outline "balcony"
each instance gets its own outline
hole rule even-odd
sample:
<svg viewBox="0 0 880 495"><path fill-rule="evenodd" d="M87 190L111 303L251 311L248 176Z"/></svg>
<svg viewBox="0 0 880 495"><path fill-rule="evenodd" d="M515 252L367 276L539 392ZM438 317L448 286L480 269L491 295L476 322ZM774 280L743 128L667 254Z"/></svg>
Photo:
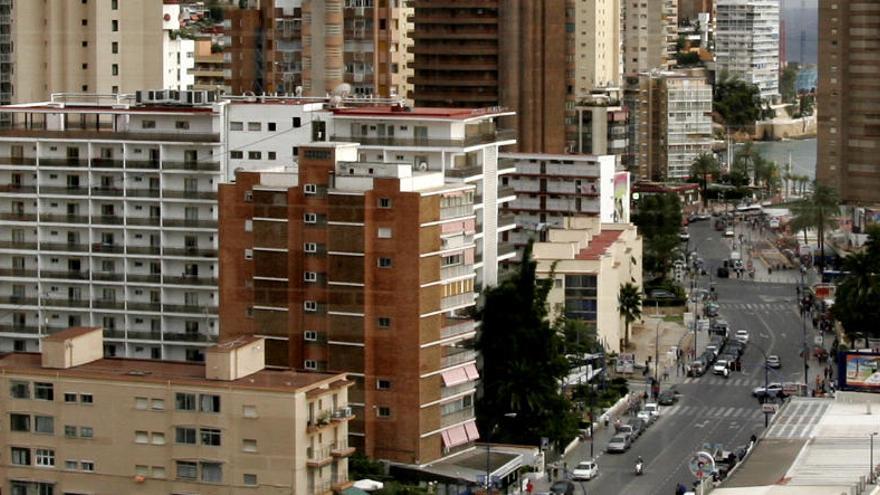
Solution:
<svg viewBox="0 0 880 495"><path fill-rule="evenodd" d="M160 226L160 217L127 217L127 224L131 226Z"/></svg>
<svg viewBox="0 0 880 495"><path fill-rule="evenodd" d="M0 326L0 333L8 333L25 336L27 335L32 336L36 336L40 334L40 330L37 326L23 325L12 325L4 324Z"/></svg>
<svg viewBox="0 0 880 495"><path fill-rule="evenodd" d="M503 214L498 216L498 228L510 227L514 227L516 224L516 219L514 214Z"/></svg>
<svg viewBox="0 0 880 495"><path fill-rule="evenodd" d="M343 421L353 419L354 415L350 407L345 407L334 410L331 414L331 421Z"/></svg>
<svg viewBox="0 0 880 495"><path fill-rule="evenodd" d="M107 253L120 254L124 252L124 246L120 245L107 244L101 243L92 244L92 251L98 253Z"/></svg>
<svg viewBox="0 0 880 495"><path fill-rule="evenodd" d="M40 250L58 252L89 252L89 244L67 243L40 243L39 246Z"/></svg>
<svg viewBox="0 0 880 495"><path fill-rule="evenodd" d="M468 392L475 391L477 383L474 381L469 381L460 384L449 387L445 387L445 386L441 388L441 398L445 399L446 398L457 396Z"/></svg>
<svg viewBox="0 0 880 495"><path fill-rule="evenodd" d="M331 136L329 140L334 141L357 142L364 146L395 146L418 147L428 148L433 147L453 147L457 148L473 146L515 139L516 134L515 130L497 130L497 131L461 139L452 140L448 139L419 138L387 137L343 136Z"/></svg>
<svg viewBox="0 0 880 495"><path fill-rule="evenodd" d="M475 275L475 271L473 265L455 265L453 266L442 267L440 276L441 280L445 280L473 275Z"/></svg>
<svg viewBox="0 0 880 495"><path fill-rule="evenodd" d="M115 272L93 272L92 275L93 280L97 281L120 282L124 281L124 274Z"/></svg>
<svg viewBox="0 0 880 495"><path fill-rule="evenodd" d="M216 228L219 223L215 220L182 219L177 219L165 218L162 224L167 227L177 227L200 228Z"/></svg>
<svg viewBox="0 0 880 495"><path fill-rule="evenodd" d="M130 169L158 170L160 167L160 162L157 160L125 160L125 169Z"/></svg>
<svg viewBox="0 0 880 495"><path fill-rule="evenodd" d="M97 299L99 300L94 300L93 305L94 308L102 309L119 310L125 310L125 303L120 301Z"/></svg>
<svg viewBox="0 0 880 495"><path fill-rule="evenodd" d="M177 305L163 304L161 309L165 312L194 314L205 315L209 314L216 315L219 308L215 306L184 305Z"/></svg>
<svg viewBox="0 0 880 495"><path fill-rule="evenodd" d="M35 297L28 297L18 296L12 295L14 296L4 296L0 297L0 304L8 305L21 306L35 306L39 305L39 299Z"/></svg>
<svg viewBox="0 0 880 495"><path fill-rule="evenodd" d="M163 280L165 284L188 285L196 285L203 286L218 285L218 279L211 277L202 277L195 275L185 275L176 277L172 276L165 276Z"/></svg>
<svg viewBox="0 0 880 495"><path fill-rule="evenodd" d="M124 189L120 188L111 188L95 187L91 189L91 193L93 196L114 197L122 197L125 193Z"/></svg>
<svg viewBox="0 0 880 495"><path fill-rule="evenodd" d="M58 130L32 129L21 127L0 129L0 137L41 138L47 140L68 140L72 139L83 140L108 140L131 141L173 142L192 143L220 143L220 133L198 133L184 132L172 133L117 131L112 129L102 130L84 130L78 129ZM63 165L67 166L87 166L85 165Z"/></svg>
<svg viewBox="0 0 880 495"><path fill-rule="evenodd" d="M516 195L516 191L511 187L499 187L498 191L497 192L497 196L498 198L509 197L515 197Z"/></svg>
<svg viewBox="0 0 880 495"><path fill-rule="evenodd" d="M331 456L330 446L328 445L314 447L310 445L307 449L307 465L310 467L321 467L330 463L333 459Z"/></svg>
<svg viewBox="0 0 880 495"><path fill-rule="evenodd" d="M79 215L47 214L40 214L39 219L42 222L58 223L89 224L89 216Z"/></svg>
<svg viewBox="0 0 880 495"><path fill-rule="evenodd" d="M0 157L0 165L36 165L36 158L26 157L2 156L4 157Z"/></svg>
<svg viewBox="0 0 880 495"><path fill-rule="evenodd" d="M34 250L37 246L37 242L27 242L5 241L0 241L0 249L11 249Z"/></svg>
<svg viewBox="0 0 880 495"><path fill-rule="evenodd" d="M28 185L9 184L0 186L0 194L36 194L37 191L36 186Z"/></svg>
<svg viewBox="0 0 880 495"><path fill-rule="evenodd" d="M164 332L163 337L164 341L179 342L208 343L214 340L210 336L198 333L182 333Z"/></svg>
<svg viewBox="0 0 880 495"><path fill-rule="evenodd" d="M441 207L440 212L440 219L444 220L448 219L472 216L474 215L474 204L464 204L462 205L445 207Z"/></svg>
<svg viewBox="0 0 880 495"><path fill-rule="evenodd" d="M44 306L56 307L75 308L89 308L90 304L90 300L72 299L62 299L46 298L42 300Z"/></svg>
<svg viewBox="0 0 880 495"><path fill-rule="evenodd" d="M36 221L38 215L31 213L2 213L0 216L0 220L13 221L18 221L29 222Z"/></svg>
<svg viewBox="0 0 880 495"><path fill-rule="evenodd" d="M0 268L0 277L21 277L32 278L37 277L37 270L33 269L6 268Z"/></svg>
<svg viewBox="0 0 880 495"><path fill-rule="evenodd" d="M120 216L114 215L102 215L98 216L92 216L92 224L109 225L124 225L124 218Z"/></svg>
<svg viewBox="0 0 880 495"><path fill-rule="evenodd" d="M477 176L483 174L483 167L480 165L473 166L469 166L458 168L446 169L445 174L446 176L456 178L465 178Z"/></svg>
<svg viewBox="0 0 880 495"><path fill-rule="evenodd" d="M498 245L498 250L497 257L499 258L516 253L516 249L514 245L506 243Z"/></svg>
<svg viewBox="0 0 880 495"><path fill-rule="evenodd" d="M162 170L174 170L197 171L220 171L220 162L199 162L185 161L181 162L177 161L162 161Z"/></svg>
<svg viewBox="0 0 880 495"><path fill-rule="evenodd" d="M441 416L441 428L442 428L458 424L474 418L474 410L472 407L459 410L451 413L445 414Z"/></svg>
<svg viewBox="0 0 880 495"><path fill-rule="evenodd" d="M71 186L64 186L60 187L56 186L42 186L40 189L40 194L51 195L67 195L84 196L89 194L89 190L87 187Z"/></svg>
<svg viewBox="0 0 880 495"><path fill-rule="evenodd" d="M350 446L346 440L341 440L334 443L330 446L331 455L334 457L347 457L351 455L355 452L355 448Z"/></svg>
<svg viewBox="0 0 880 495"><path fill-rule="evenodd" d="M44 270L39 273L41 278L73 280L88 280L90 275L89 271L58 271Z"/></svg>
<svg viewBox="0 0 880 495"><path fill-rule="evenodd" d="M160 254L161 248L157 246L127 246L126 250L128 254L158 255Z"/></svg>
<svg viewBox="0 0 880 495"><path fill-rule="evenodd" d="M199 257L210 258L215 258L219 255L216 249L183 248L182 248L164 248L163 254L171 256Z"/></svg>
<svg viewBox="0 0 880 495"><path fill-rule="evenodd" d="M86 168L90 165L87 159L71 158L40 158L39 163L40 167L65 167ZM34 130L30 133L40 135L44 134L52 131L38 130ZM0 135L4 135L8 132L14 132L14 129L0 129Z"/></svg>
<svg viewBox="0 0 880 495"><path fill-rule="evenodd" d="M158 198L160 195L160 191L157 189L143 188L127 188L125 191L126 196L131 197L137 197Z"/></svg>
<svg viewBox="0 0 880 495"><path fill-rule="evenodd" d="M441 303L441 309L445 311L450 309L468 306L472 306L475 304L474 297L474 293L470 292L455 295L442 298Z"/></svg>
<svg viewBox="0 0 880 495"><path fill-rule="evenodd" d="M127 309L130 311L140 311L157 312L161 312L162 308L161 303L155 302L156 303L138 302L127 302ZM131 280L131 274L128 279Z"/></svg>
<svg viewBox="0 0 880 495"><path fill-rule="evenodd" d="M444 369L452 366L469 362L476 360L476 351L468 349L461 349L457 352L448 354L441 358L441 368Z"/></svg>
<svg viewBox="0 0 880 495"><path fill-rule="evenodd" d="M123 168L124 164L123 160L110 158L94 158L91 162L92 168Z"/></svg>
<svg viewBox="0 0 880 495"><path fill-rule="evenodd" d="M162 191L165 198L176 199L201 200L217 200L217 191L192 191L180 190L166 189Z"/></svg>
<svg viewBox="0 0 880 495"><path fill-rule="evenodd" d="M161 283L161 275L157 274L128 274L127 277L128 282L143 283L154 283L156 284Z"/></svg>
<svg viewBox="0 0 880 495"><path fill-rule="evenodd" d="M441 328L440 338L444 339L473 332L475 331L475 322L471 319L457 319L447 318L446 323L448 325Z"/></svg>

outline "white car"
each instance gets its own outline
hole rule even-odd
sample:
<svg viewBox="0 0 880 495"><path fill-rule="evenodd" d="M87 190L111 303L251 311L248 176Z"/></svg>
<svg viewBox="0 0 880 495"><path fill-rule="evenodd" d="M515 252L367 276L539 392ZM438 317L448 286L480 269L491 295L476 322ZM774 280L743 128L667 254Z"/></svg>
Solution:
<svg viewBox="0 0 880 495"><path fill-rule="evenodd" d="M657 419L652 413L648 411L643 409L637 413L637 418L645 422L646 426L651 424Z"/></svg>
<svg viewBox="0 0 880 495"><path fill-rule="evenodd" d="M734 237L735 235L734 230L732 229L727 229L726 231L725 229L723 236L726 237Z"/></svg>
<svg viewBox="0 0 880 495"><path fill-rule="evenodd" d="M654 402L647 402L644 407L644 411L648 412L656 421L660 416L660 408L658 404Z"/></svg>
<svg viewBox="0 0 880 495"><path fill-rule="evenodd" d="M599 475L598 465L592 460L590 461L584 461L579 463L572 471L572 480L577 481L588 481Z"/></svg>
<svg viewBox="0 0 880 495"><path fill-rule="evenodd" d="M729 373L729 364L725 359L720 359L715 362L713 369L713 373L719 375L723 375L727 370Z"/></svg>
<svg viewBox="0 0 880 495"><path fill-rule="evenodd" d="M749 332L746 330L737 330L736 334L735 335L735 340L743 344L747 344L749 340Z"/></svg>

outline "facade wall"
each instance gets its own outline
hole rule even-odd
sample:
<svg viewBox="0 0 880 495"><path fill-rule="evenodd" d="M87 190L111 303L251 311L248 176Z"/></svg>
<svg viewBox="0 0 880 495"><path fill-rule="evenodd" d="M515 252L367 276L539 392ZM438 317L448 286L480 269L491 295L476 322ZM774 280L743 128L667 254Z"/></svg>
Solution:
<svg viewBox="0 0 880 495"><path fill-rule="evenodd" d="M622 38L623 46L623 74L632 75L658 68L666 67L669 57L667 50L666 28L663 16L664 2L659 0L644 2L622 2L623 18Z"/></svg>
<svg viewBox="0 0 880 495"><path fill-rule="evenodd" d="M820 2L819 50L818 121L818 143L817 180L836 189L845 203L874 205L880 201L880 156L877 152L877 144L880 133L880 94L878 74L878 39L880 35L880 7L874 2L866 1L834 2L824 0Z"/></svg>
<svg viewBox="0 0 880 495"><path fill-rule="evenodd" d="M715 32L717 65L718 70L727 72L759 87L763 99L772 100L779 97L780 45L780 0L717 0L717 15Z"/></svg>

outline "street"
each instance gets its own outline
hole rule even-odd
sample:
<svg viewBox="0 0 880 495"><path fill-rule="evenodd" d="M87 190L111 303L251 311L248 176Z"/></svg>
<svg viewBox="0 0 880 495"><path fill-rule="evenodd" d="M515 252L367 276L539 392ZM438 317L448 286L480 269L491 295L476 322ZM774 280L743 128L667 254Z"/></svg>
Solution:
<svg viewBox="0 0 880 495"><path fill-rule="evenodd" d="M695 479L688 469L688 462L692 454L706 444L722 444L727 451L748 443L753 434L757 435L765 428L760 403L750 395L753 388L764 384L763 356L760 350L781 357L781 369L768 371L769 382L804 382L804 367L800 352L804 342L803 323L796 304L797 295L795 282L801 275L795 270L789 270L789 283L768 282L766 267L755 261L758 272L755 279L718 279L707 276L701 277L699 287L714 284L720 307L720 317L729 321L731 333L741 329L749 330L750 340L742 359L742 372L734 372L726 379L710 372L701 377L679 377L676 387L682 396L676 405L663 408L660 419L641 436L625 454L606 454L603 449L612 432L604 431L596 437L595 452L600 471L598 478L581 484L590 494L674 494L678 482L690 486ZM690 225L691 249L697 249L705 261L707 271L714 275L716 269L730 253L732 240L720 237L708 220ZM569 467L589 457L589 442L581 445L567 459ZM633 474L637 456L644 458L646 472L641 477ZM702 350L708 339L706 332L700 332L697 340L698 350ZM807 343L812 347L814 331L807 321L806 332ZM812 379L823 368L815 364L810 371ZM776 279L782 278L783 274L776 273ZM644 386L634 382L634 388Z"/></svg>

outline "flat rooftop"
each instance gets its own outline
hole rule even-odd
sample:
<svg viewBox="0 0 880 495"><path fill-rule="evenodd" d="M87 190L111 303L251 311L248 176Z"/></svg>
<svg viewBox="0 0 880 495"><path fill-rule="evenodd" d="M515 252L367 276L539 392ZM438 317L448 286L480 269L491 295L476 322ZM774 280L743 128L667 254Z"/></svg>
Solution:
<svg viewBox="0 0 880 495"><path fill-rule="evenodd" d="M389 118L393 117L406 118L435 118L453 120L462 120L490 116L506 115L515 113L502 108L478 108L474 109L462 108L418 107L402 107L391 105L375 105L359 107L343 107L332 109L334 115L343 117L347 116L354 117L378 117Z"/></svg>
<svg viewBox="0 0 880 495"><path fill-rule="evenodd" d="M41 353L7 353L0 356L0 372L8 375L18 373L35 376L58 377L65 379L83 379L147 383L164 383L189 386L245 389L276 392L291 392L323 385L344 386L352 383L341 378L339 374L300 372L289 370L263 370L234 381L209 380L205 378L205 365L201 363L162 361L121 358L105 358L68 369L54 369L42 368Z"/></svg>

